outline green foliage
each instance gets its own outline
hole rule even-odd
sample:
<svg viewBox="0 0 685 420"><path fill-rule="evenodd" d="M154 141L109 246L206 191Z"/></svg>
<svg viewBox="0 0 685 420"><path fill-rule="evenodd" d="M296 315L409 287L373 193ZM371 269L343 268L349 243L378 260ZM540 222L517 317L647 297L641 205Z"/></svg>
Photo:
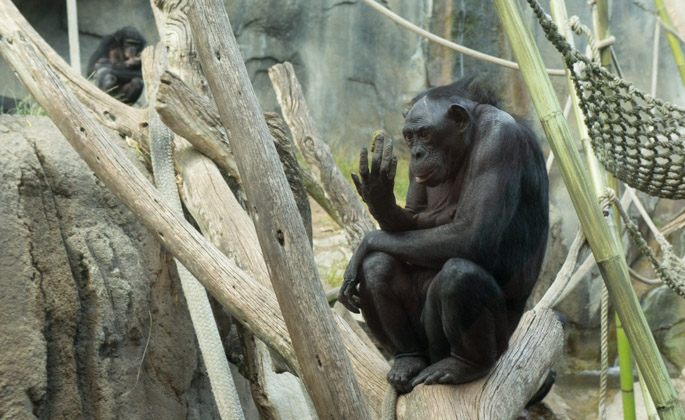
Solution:
<svg viewBox="0 0 685 420"><path fill-rule="evenodd" d="M326 280L331 287L336 287L342 284L343 277L347 264L347 259L341 259L331 264L331 265L323 274L324 279Z"/></svg>
<svg viewBox="0 0 685 420"><path fill-rule="evenodd" d="M14 110L9 113L15 115L38 115L45 116L46 114L44 110L35 102L31 96L28 96L19 102ZM0 109L0 113L4 113L4 110Z"/></svg>

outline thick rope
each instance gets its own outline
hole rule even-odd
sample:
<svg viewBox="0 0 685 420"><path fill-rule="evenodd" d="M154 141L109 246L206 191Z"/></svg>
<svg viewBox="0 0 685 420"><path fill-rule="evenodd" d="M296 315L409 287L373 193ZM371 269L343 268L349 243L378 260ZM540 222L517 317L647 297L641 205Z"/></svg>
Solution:
<svg viewBox="0 0 685 420"><path fill-rule="evenodd" d="M673 199L685 198L685 109L665 102L642 91L598 65L574 49L558 31L554 22L544 11L536 0L528 0L547 38L562 55L566 65L570 70L595 153L605 168L628 185L654 196Z"/></svg>
<svg viewBox="0 0 685 420"><path fill-rule="evenodd" d="M685 298L685 260L679 258L675 253L672 246L660 232L654 227L653 233L657 242L660 246L663 257L663 261L659 261L656 257L653 251L641 234L638 227L630 218L622 207L613 190L608 190L606 192L622 218L631 238L641 252L651 263L659 278L681 297ZM649 219L648 215L642 214L645 220Z"/></svg>
<svg viewBox="0 0 685 420"><path fill-rule="evenodd" d="M224 420L243 420L244 416L228 363L207 294L204 288L183 265L174 259L181 282L183 293L186 299L192 323L194 327L200 350L207 372L220 416ZM149 124L151 157L155 182L159 191L168 203L180 214L182 213L181 202L176 183L172 155L172 133L162 122L154 108L150 106Z"/></svg>
<svg viewBox="0 0 685 420"><path fill-rule="evenodd" d="M608 370L609 332L609 294L606 286L603 282L602 286L601 303L601 333L600 356L601 361L600 378L599 398L598 407L598 420L606 420L606 404L607 388Z"/></svg>
<svg viewBox="0 0 685 420"><path fill-rule="evenodd" d="M396 409L398 394L394 387L389 383L388 383L386 387L381 409L381 420L396 420Z"/></svg>
<svg viewBox="0 0 685 420"><path fill-rule="evenodd" d="M373 0L363 0L366 4L374 9L394 22L423 37L455 51L478 59L512 69L519 70L518 64L514 62L489 55L469 48L445 39L423 29L401 17ZM552 76L565 76L565 69L546 69L547 73Z"/></svg>

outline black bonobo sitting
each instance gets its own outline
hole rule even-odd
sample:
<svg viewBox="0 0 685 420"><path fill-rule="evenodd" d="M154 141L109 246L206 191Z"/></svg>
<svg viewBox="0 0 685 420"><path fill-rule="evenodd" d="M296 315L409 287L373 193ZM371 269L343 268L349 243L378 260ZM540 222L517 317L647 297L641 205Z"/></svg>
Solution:
<svg viewBox="0 0 685 420"><path fill-rule="evenodd" d="M114 97L127 104L132 104L136 102L142 92L144 85L142 75L140 54L147 43L138 30L128 25L109 35L104 36L97 48L90 58L87 71L90 79L102 90Z"/></svg>
<svg viewBox="0 0 685 420"><path fill-rule="evenodd" d="M394 364L387 377L390 384L402 394L419 384L454 384L468 382L486 375L506 349L510 338L520 319L541 267L548 234L548 182L543 155L533 132L499 107L497 98L470 78L445 86L428 89L412 100L410 109L404 111L405 121L403 133L411 152L409 172L410 179L405 208L397 206L393 190L397 162L391 139L386 142L381 134L375 134L370 171L366 147L361 151L359 176L352 174L357 189L383 230L368 233L357 248L346 270L338 300L353 313L361 311L371 331L384 347L394 355Z"/></svg>

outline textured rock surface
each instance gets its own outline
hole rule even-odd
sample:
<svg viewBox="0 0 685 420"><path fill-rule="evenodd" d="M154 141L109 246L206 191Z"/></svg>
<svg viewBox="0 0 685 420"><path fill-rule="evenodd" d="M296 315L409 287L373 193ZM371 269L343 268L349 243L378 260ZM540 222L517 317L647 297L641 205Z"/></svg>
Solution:
<svg viewBox="0 0 685 420"><path fill-rule="evenodd" d="M395 137L400 137L402 105L428 86L446 83L462 76L476 74L495 86L512 110L536 120L519 73L468 57L425 40L393 23L358 0L322 0L317 2L269 0L225 1L233 28L264 111L279 111L266 71L272 64L288 60L293 63L314 117L324 138L336 146L356 149L368 141L373 130L383 128ZM408 20L437 34L488 54L512 59L511 53L496 14L493 3L474 0L426 0L414 1L388 0L381 3ZM611 2L611 28L618 41L615 48L627 78L643 89L649 89L654 17L647 11L632 2ZM138 27L150 43L158 41L149 0L79 0L78 5L83 68L101 36L128 24ZM68 57L65 3L42 0L15 0L21 11L53 47L64 57ZM685 101L685 89L679 79L670 49L665 41L660 43L661 67L658 88L659 96L682 105ZM539 47L549 67L559 67L562 63L554 48L547 42L528 9L524 8ZM0 94L26 97L25 92L4 62L0 58ZM569 15L578 14L583 22L591 24L589 11L584 2L575 4L568 3ZM562 101L566 98L567 86L564 79L556 77L553 81Z"/></svg>
<svg viewBox="0 0 685 420"><path fill-rule="evenodd" d="M218 418L196 347L194 333L176 274L169 271L169 259L160 246L127 209L104 188L46 117L0 117L0 257L0 404L0 419L54 418L143 419L209 419ZM130 159L140 162L139 157L127 150Z"/></svg>
<svg viewBox="0 0 685 420"><path fill-rule="evenodd" d="M671 372L676 374L685 367L685 301L671 290L666 285L653 289L644 296L642 304L644 312L651 329L654 333L657 343L667 361L675 365L675 372Z"/></svg>

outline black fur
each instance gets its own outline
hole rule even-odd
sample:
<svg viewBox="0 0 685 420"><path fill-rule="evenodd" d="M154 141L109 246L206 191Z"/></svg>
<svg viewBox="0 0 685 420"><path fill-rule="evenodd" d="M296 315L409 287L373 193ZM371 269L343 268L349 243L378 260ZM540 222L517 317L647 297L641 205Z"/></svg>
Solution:
<svg viewBox="0 0 685 420"><path fill-rule="evenodd" d="M405 117L403 132L411 153L410 181L405 208L397 206L392 190L396 161L393 157L391 144L385 146L382 136L376 138L370 171L365 149L360 158L360 175L352 174L356 186L382 230L368 233L356 250L346 270L339 299L349 310L362 312L370 329L385 348L395 355L395 362L387 380L400 392L408 392L419 383L464 383L486 375L507 347L508 340L519 322L540 270L548 234L548 183L543 154L532 131L500 108L500 101L492 92L476 83L474 78L467 78L446 86L431 88L417 95Z"/></svg>
<svg viewBox="0 0 685 420"><path fill-rule="evenodd" d="M143 90L143 84L140 54L147 43L138 30L131 26L127 26L103 38L95 51L90 57L87 71L90 79L101 89L125 103L132 104L136 102Z"/></svg>

